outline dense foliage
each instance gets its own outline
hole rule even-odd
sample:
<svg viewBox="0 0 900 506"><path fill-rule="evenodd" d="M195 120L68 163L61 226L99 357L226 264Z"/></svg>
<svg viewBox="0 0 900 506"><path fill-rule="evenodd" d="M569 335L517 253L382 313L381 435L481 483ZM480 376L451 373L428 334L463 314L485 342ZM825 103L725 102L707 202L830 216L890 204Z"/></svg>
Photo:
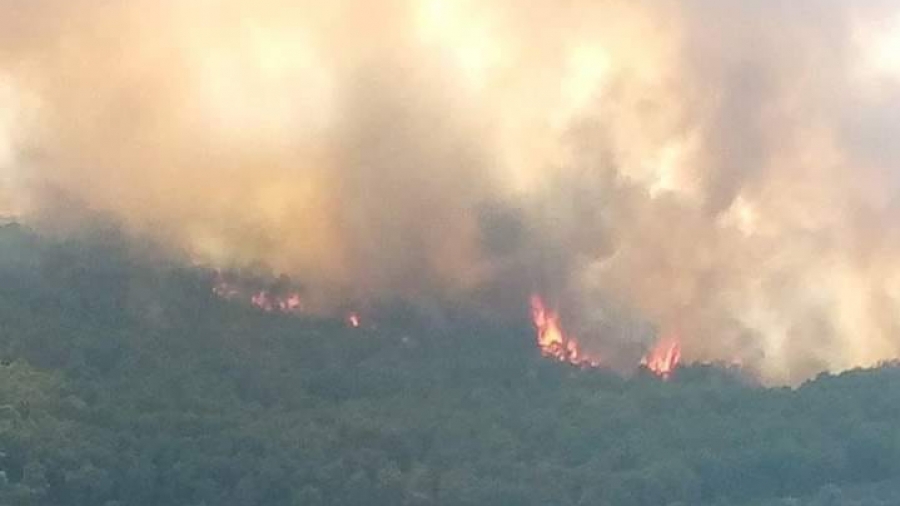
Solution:
<svg viewBox="0 0 900 506"><path fill-rule="evenodd" d="M714 367L685 367L667 384L645 374L626 380L601 370L578 370L535 356L530 330L455 319L436 326L421 326L409 319L367 330L349 329L339 322L265 314L212 296L206 273L138 260L115 240L84 240L58 244L38 239L16 225L0 231L0 505L176 505L193 506L308 505L585 506L898 504L900 485L891 481L900 471L900 370L890 367L821 377L796 389L762 389Z"/></svg>

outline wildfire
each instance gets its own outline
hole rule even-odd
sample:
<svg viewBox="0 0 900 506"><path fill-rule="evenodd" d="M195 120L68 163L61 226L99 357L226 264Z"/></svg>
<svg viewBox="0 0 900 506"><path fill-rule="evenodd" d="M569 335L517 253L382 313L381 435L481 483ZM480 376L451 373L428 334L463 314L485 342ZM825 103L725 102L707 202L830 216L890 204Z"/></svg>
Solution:
<svg viewBox="0 0 900 506"><path fill-rule="evenodd" d="M250 300L252 305L266 312L272 312L293 313L302 311L302 301L298 293L291 293L284 295L275 295L265 290L261 290L254 294Z"/></svg>
<svg viewBox="0 0 900 506"><path fill-rule="evenodd" d="M536 330L536 343L542 355L555 360L580 367L598 367L602 364L600 358L585 352L576 338L566 333L561 324L559 312L547 307L541 295L534 294L531 298L531 317ZM211 290L215 295L224 299L242 301L268 313L300 313L305 311L300 293L281 289L250 289L244 285L228 281L219 275ZM664 380L668 380L679 366L681 358L681 347L677 338L667 337L659 341L641 360L640 365ZM344 315L344 323L350 328L358 329L362 327L362 318L358 312L350 311Z"/></svg>
<svg viewBox="0 0 900 506"><path fill-rule="evenodd" d="M263 311L275 313L298 313L303 311L303 305L301 295L297 292L277 293L266 289L250 290L235 283L229 282L219 274L212 288L212 293L223 299L230 300L242 300Z"/></svg>
<svg viewBox="0 0 900 506"><path fill-rule="evenodd" d="M671 338L667 338L658 342L652 350L645 355L641 361L641 365L645 367L654 374L665 380L669 379L679 365L681 357L681 348L677 339Z"/></svg>
<svg viewBox="0 0 900 506"><path fill-rule="evenodd" d="M598 358L589 356L581 350L578 341L574 338L565 334L559 322L559 317L558 313L547 308L540 296L534 294L531 299L531 310L533 322L537 330L537 343L539 348L544 356L554 358L560 361L580 366L597 367L601 363Z"/></svg>

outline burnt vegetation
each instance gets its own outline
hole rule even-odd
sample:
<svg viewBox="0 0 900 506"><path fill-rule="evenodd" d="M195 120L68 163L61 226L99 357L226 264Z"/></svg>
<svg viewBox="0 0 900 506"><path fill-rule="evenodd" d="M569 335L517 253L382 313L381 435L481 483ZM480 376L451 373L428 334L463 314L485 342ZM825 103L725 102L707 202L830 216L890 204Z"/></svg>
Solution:
<svg viewBox="0 0 900 506"><path fill-rule="evenodd" d="M795 389L760 387L733 372L710 366L684 366L666 383L647 373L626 379L601 369L583 370L539 357L527 320L519 328L454 315L433 326L401 311L372 328L350 328L341 320L268 313L214 296L208 272L138 259L118 239L50 241L12 224L0 232L0 505L129 505L466 506L865 505L898 504L900 484L891 481L900 471L900 369L894 366L822 376Z"/></svg>

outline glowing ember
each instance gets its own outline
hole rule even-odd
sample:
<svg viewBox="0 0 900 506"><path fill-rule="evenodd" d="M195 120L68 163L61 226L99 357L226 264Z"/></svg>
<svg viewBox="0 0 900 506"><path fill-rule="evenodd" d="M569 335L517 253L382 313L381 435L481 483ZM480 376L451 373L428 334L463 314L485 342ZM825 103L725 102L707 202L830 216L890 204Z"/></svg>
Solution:
<svg viewBox="0 0 900 506"><path fill-rule="evenodd" d="M597 367L600 363L599 358L587 356L580 348L579 344L575 338L566 335L559 322L559 315L554 311L548 309L539 295L531 295L531 305L532 319L537 331L537 343L542 355L575 365L582 366Z"/></svg>
<svg viewBox="0 0 900 506"><path fill-rule="evenodd" d="M641 361L641 365L645 367L650 371L664 380L668 380L677 368L680 362L681 356L681 349L678 340L673 338L669 338L659 341L655 346Z"/></svg>
<svg viewBox="0 0 900 506"><path fill-rule="evenodd" d="M353 312L348 315L347 319L347 323L350 327L355 328L359 328L361 324L360 318L358 314Z"/></svg>

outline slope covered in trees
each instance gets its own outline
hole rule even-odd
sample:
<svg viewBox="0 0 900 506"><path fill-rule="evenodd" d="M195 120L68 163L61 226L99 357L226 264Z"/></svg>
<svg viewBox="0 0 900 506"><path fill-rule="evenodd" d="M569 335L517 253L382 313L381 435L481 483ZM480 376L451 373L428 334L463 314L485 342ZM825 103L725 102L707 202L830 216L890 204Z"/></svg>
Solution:
<svg viewBox="0 0 900 506"><path fill-rule="evenodd" d="M47 241L15 225L0 231L0 505L236 505L584 506L897 504L900 484L891 481L900 471L900 369L891 367L819 377L797 389L765 389L714 367L686 367L665 383L645 374L626 379L601 370L580 370L540 358L532 346L532 331L524 321L520 329L464 318L450 318L436 326L398 317L374 329L349 329L343 322L269 314L213 296L208 272L138 259L116 240Z"/></svg>

